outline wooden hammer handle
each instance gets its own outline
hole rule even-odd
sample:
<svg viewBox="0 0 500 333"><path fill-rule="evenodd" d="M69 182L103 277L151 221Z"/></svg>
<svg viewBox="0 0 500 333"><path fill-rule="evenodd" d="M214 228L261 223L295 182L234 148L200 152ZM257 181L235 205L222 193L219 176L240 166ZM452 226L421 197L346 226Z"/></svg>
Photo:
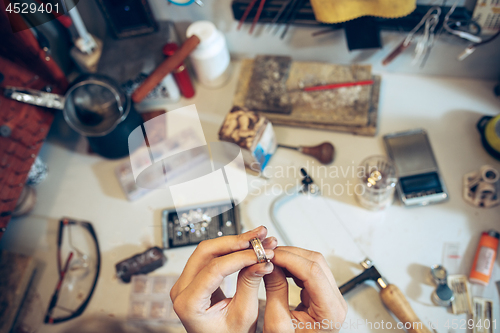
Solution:
<svg viewBox="0 0 500 333"><path fill-rule="evenodd" d="M382 301L389 310L405 325L405 329L410 333L432 333L420 320L414 312L406 298L399 288L393 284L389 284L386 288L383 288L380 292L380 296Z"/></svg>
<svg viewBox="0 0 500 333"><path fill-rule="evenodd" d="M308 147L304 146L300 147L300 151L304 154L315 157L315 158L323 164L328 164L332 163L334 156L334 148L332 144L328 142L324 142L319 145L310 147Z"/></svg>
<svg viewBox="0 0 500 333"><path fill-rule="evenodd" d="M195 35L193 35L184 42L174 54L163 61L132 94L132 99L134 103L140 103L149 93L153 89L163 80L163 78L179 66L198 45L200 43L200 39Z"/></svg>

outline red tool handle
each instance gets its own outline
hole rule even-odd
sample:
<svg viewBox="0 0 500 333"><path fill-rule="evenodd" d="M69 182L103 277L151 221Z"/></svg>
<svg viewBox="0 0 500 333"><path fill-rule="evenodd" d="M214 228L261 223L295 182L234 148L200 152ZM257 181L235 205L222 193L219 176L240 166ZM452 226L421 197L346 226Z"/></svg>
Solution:
<svg viewBox="0 0 500 333"><path fill-rule="evenodd" d="M243 24L251 10L255 4L257 0L252 0L249 4L245 10L245 11L239 22L238 27L237 25L237 30L240 30Z"/></svg>
<svg viewBox="0 0 500 333"><path fill-rule="evenodd" d="M164 60L132 94L132 99L134 103L140 103L149 93L153 89L163 80L163 78L179 66L198 45L200 43L200 39L195 34L185 41L173 55Z"/></svg>
<svg viewBox="0 0 500 333"><path fill-rule="evenodd" d="M252 25L249 31L249 34L252 34L253 30L254 30L255 26L259 19L261 14L266 0L261 0L256 14L253 21Z"/></svg>
<svg viewBox="0 0 500 333"><path fill-rule="evenodd" d="M173 75L176 82L182 95L186 98L190 98L195 95L195 91L188 72L183 62L173 71ZM178 45L175 43L168 43L164 46L163 51L164 55L168 57L172 56L178 49Z"/></svg>
<svg viewBox="0 0 500 333"><path fill-rule="evenodd" d="M382 61L382 64L385 66L389 64L391 62L398 56L407 48L409 47L410 43L407 44L405 43L406 39L405 39Z"/></svg>
<svg viewBox="0 0 500 333"><path fill-rule="evenodd" d="M309 87L303 88L303 91L314 91L329 90L344 87L358 86L365 85L371 85L375 82L372 80L364 80L366 81L349 82L330 84L326 85Z"/></svg>

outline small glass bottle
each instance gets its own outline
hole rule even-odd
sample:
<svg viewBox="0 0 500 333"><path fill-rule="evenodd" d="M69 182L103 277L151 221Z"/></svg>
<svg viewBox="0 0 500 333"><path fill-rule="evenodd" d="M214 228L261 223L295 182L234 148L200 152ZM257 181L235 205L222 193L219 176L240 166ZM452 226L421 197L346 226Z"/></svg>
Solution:
<svg viewBox="0 0 500 333"><path fill-rule="evenodd" d="M358 181L354 189L356 197L361 206L370 210L383 210L392 204L394 197L395 188L397 183L397 176L396 169L392 160L384 156L375 155L368 157L362 161L358 168Z"/></svg>

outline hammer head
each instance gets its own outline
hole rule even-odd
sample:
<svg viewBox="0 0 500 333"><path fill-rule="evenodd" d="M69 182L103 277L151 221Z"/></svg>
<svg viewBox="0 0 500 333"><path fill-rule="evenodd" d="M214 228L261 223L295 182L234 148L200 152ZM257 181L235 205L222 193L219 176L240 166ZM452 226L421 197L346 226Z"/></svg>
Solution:
<svg viewBox="0 0 500 333"><path fill-rule="evenodd" d="M372 280L376 282L379 287L383 289L383 288L387 287L387 282L381 275L375 267L370 259L366 258L363 262L360 263L365 270L363 272L346 283L339 288L340 292L344 294L353 289L360 284L368 280Z"/></svg>

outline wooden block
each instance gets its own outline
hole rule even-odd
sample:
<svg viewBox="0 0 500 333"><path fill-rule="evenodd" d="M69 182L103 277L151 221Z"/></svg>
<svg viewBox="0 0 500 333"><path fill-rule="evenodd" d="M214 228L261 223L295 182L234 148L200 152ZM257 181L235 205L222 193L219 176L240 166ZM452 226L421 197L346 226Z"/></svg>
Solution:
<svg viewBox="0 0 500 333"><path fill-rule="evenodd" d="M5 251L1 251L0 256L0 333L9 333L21 306L32 278L35 271L35 263L32 257Z"/></svg>
<svg viewBox="0 0 500 333"><path fill-rule="evenodd" d="M354 126L338 124L332 124L310 121L298 121L291 119L275 119L271 114L266 114L266 115L274 125L279 125L319 129L340 132L344 132L366 136L374 136L377 134L378 126L378 109L380 89L381 77L379 76L373 76L374 84L372 90L371 103L368 115L368 121L366 125L358 126Z"/></svg>
<svg viewBox="0 0 500 333"><path fill-rule="evenodd" d="M301 91L300 88L329 84L370 80L372 77L370 65L352 65L348 66L313 62L293 62L287 82L287 88L290 92L290 98L293 105L293 110L291 115L297 121L302 121L338 125L365 126L368 121L368 114L370 107L370 100L372 88L370 85L349 87L328 90L307 92Z"/></svg>
<svg viewBox="0 0 500 333"><path fill-rule="evenodd" d="M353 107L343 106L326 110L314 110L309 106L298 103L297 98L291 95L292 104L295 100L291 114L285 115L265 112L265 115L273 125L279 125L319 129L349 133L368 136L375 136L377 132L378 110L381 76L371 76L371 67L358 65L346 66L328 64L293 62L291 68L287 86L289 90L297 88L299 73L303 73L301 78L308 78L303 68L311 68L315 74L309 79L312 84L356 81L370 79L375 81L372 86L357 86L358 97L350 95ZM233 101L233 106L243 106L250 86L250 77L253 70L254 60L245 58L241 63L239 79ZM325 68L324 74L317 74L322 72L321 68ZM332 95L339 94L343 91L339 90ZM335 95L329 97L335 100ZM327 80L330 82L320 82Z"/></svg>

